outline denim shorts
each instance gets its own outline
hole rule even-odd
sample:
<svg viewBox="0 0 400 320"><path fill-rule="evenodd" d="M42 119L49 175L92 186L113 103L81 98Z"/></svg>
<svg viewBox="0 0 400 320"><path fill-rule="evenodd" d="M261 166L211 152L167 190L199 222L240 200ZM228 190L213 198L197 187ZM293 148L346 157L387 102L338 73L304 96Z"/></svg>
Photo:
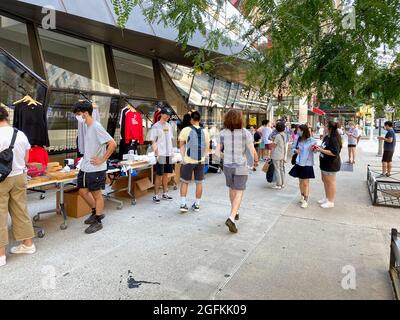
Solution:
<svg viewBox="0 0 400 320"><path fill-rule="evenodd" d="M224 172L226 179L226 186L234 190L238 190L242 191L246 189L246 184L248 179L248 175L246 174L238 174L238 172L237 168L232 168L226 167L224 166L223 172Z"/></svg>

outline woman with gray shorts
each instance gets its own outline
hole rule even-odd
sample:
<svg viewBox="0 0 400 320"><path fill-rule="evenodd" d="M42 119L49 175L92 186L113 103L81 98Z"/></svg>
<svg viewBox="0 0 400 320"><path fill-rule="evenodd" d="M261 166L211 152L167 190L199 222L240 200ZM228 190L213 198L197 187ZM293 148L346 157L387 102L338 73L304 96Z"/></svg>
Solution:
<svg viewBox="0 0 400 320"><path fill-rule="evenodd" d="M322 180L324 184L325 194L326 197L318 202L322 208L333 208L336 191L336 174L339 170L340 172L341 164L340 154L342 146L342 140L339 132L338 131L338 124L333 122L329 122L327 127L328 129L328 133L323 139L322 146L315 148L315 152L320 152L320 164L321 174Z"/></svg>
<svg viewBox="0 0 400 320"><path fill-rule="evenodd" d="M239 216L238 212L241 204L248 177L248 164L249 162L256 167L258 166L258 156L254 146L253 136L250 132L243 128L243 116L241 111L232 109L225 114L224 123L224 130L221 131L216 151L218 158L223 152L223 169L226 179L226 184L229 189L229 194L231 205L231 211L230 216L225 223L231 233L237 233L237 229L235 221L239 220ZM246 154L251 156L251 161L248 161Z"/></svg>

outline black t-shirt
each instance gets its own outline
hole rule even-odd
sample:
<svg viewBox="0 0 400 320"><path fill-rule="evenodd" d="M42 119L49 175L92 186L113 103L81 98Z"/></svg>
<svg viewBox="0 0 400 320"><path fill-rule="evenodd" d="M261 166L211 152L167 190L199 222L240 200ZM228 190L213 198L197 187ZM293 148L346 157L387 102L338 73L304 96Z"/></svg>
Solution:
<svg viewBox="0 0 400 320"><path fill-rule="evenodd" d="M336 156L331 156L321 153L320 154L320 169L324 171L331 172L336 172L340 171L341 165L341 161L340 157L341 147L340 141L329 136L325 136L322 143L321 147L325 150L329 150Z"/></svg>
<svg viewBox="0 0 400 320"><path fill-rule="evenodd" d="M257 132L255 132L254 137L254 142L255 142L254 146L256 149L259 148L260 144L256 144L256 142L260 142L261 138L261 134Z"/></svg>

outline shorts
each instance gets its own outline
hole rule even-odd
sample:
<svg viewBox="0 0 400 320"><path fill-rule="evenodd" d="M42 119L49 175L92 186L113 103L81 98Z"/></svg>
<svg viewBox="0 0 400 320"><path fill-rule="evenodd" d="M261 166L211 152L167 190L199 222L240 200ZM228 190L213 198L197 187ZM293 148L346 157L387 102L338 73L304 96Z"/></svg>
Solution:
<svg viewBox="0 0 400 320"><path fill-rule="evenodd" d="M388 162L386 163L392 162L393 154L394 156L394 151L384 151L383 153L382 162Z"/></svg>
<svg viewBox="0 0 400 320"><path fill-rule="evenodd" d="M164 157L160 156L157 161L156 166L155 164L156 174L158 176L163 176L164 174L173 173L173 166L171 162L171 157Z"/></svg>
<svg viewBox="0 0 400 320"><path fill-rule="evenodd" d="M192 179L192 176L194 172L194 179L196 184L201 184L204 180L205 175L204 171L204 167L205 167L204 163L200 163L198 164L185 164L181 166L181 179L180 177L181 182L185 183L189 183Z"/></svg>
<svg viewBox="0 0 400 320"><path fill-rule="evenodd" d="M348 144L349 149L350 147L354 147L355 149L356 145L354 144Z"/></svg>
<svg viewBox="0 0 400 320"><path fill-rule="evenodd" d="M246 184L248 179L248 175L237 175L236 168L223 167L225 168L223 169L226 179L226 186L234 190L237 190L242 191L246 189Z"/></svg>
<svg viewBox="0 0 400 320"><path fill-rule="evenodd" d="M106 175L106 171L91 172L87 172L79 171L78 177L77 180L77 184L78 188L86 188L90 191L96 191L103 190L105 189Z"/></svg>
<svg viewBox="0 0 400 320"><path fill-rule="evenodd" d="M336 176L336 173L338 172L330 172L322 170L321 169L321 174L327 176Z"/></svg>
<svg viewBox="0 0 400 320"><path fill-rule="evenodd" d="M273 149L272 144L273 143L268 143L270 144L265 144L265 150L272 150Z"/></svg>

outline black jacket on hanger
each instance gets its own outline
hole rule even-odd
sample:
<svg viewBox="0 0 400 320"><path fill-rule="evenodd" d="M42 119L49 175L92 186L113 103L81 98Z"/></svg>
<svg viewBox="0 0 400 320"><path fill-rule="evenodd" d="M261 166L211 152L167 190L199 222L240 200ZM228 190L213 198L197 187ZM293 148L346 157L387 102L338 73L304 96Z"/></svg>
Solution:
<svg viewBox="0 0 400 320"><path fill-rule="evenodd" d="M14 121L13 126L18 129L25 133L31 145L44 146L48 147L50 145L49 142L47 122L47 117L46 110L43 106L39 105L28 105L28 103L22 102L14 105Z"/></svg>

